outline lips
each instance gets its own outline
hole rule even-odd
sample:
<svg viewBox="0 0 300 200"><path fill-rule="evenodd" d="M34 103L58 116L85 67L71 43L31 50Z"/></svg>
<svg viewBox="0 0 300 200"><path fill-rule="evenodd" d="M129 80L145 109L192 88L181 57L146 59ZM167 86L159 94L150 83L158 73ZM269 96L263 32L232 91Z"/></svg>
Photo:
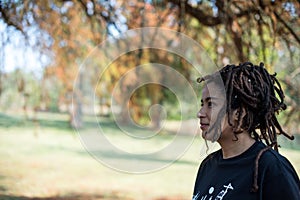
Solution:
<svg viewBox="0 0 300 200"><path fill-rule="evenodd" d="M200 127L203 131L208 129L209 125L209 123L202 123L201 121L200 126Z"/></svg>

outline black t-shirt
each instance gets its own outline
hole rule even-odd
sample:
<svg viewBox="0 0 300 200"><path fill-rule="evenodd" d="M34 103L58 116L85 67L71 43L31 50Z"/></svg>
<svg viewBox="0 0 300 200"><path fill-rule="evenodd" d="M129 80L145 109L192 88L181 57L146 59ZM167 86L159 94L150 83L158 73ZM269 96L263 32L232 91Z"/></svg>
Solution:
<svg viewBox="0 0 300 200"><path fill-rule="evenodd" d="M274 200L300 200L300 182L297 174L293 167L287 159L275 151L271 149L264 152L259 160L258 171L258 189L256 193L251 191L254 181L254 174L255 160L258 153L266 146L260 142L255 142L250 148L238 156L226 159L223 158L221 149L207 156L201 164L198 172L194 189L193 200Z"/></svg>

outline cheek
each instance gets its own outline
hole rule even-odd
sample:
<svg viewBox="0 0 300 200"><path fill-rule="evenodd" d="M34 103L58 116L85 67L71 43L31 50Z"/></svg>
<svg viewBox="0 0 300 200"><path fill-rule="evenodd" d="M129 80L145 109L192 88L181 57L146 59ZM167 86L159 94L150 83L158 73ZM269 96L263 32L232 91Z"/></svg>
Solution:
<svg viewBox="0 0 300 200"><path fill-rule="evenodd" d="M210 109L208 109L206 113L207 118L208 118L210 121L212 117L212 113Z"/></svg>
<svg viewBox="0 0 300 200"><path fill-rule="evenodd" d="M220 110L219 108L212 108L210 111L210 116L209 114L211 122L214 123L216 122L219 116Z"/></svg>
<svg viewBox="0 0 300 200"><path fill-rule="evenodd" d="M222 121L222 132L225 134L229 132L232 132L233 128L233 127L229 125L228 121L228 117L226 116L225 116Z"/></svg>

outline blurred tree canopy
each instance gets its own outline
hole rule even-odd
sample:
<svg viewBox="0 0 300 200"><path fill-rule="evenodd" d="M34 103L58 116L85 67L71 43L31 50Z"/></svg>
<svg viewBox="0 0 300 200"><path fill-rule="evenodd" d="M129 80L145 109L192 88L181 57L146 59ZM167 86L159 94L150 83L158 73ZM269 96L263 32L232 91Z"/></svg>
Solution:
<svg viewBox="0 0 300 200"><path fill-rule="evenodd" d="M40 104L49 109L51 99L56 101L58 105L71 103L72 89L74 80L78 72L78 67L91 50L108 37L114 38L129 29L145 27L162 27L184 33L202 45L209 55L218 66L250 60L256 63L263 61L271 72L276 69L283 70L280 75L287 91L287 100L291 107L287 122L300 120L300 93L297 89L300 83L297 79L298 75L300 35L300 6L297 0L284 1L278 0L253 0L249 1L235 0L130 0L47 0L43 1L35 0L0 0L0 20L4 25L5 31L2 35L2 48L13 39L11 33L20 32L29 45L37 50L46 54L51 61L44 69L40 89ZM110 93L116 80L132 68L143 63L149 63L154 60L174 67L188 79L191 80L191 67L183 58L179 58L167 52L159 51L142 50L129 53L117 60L105 74L106 83L104 87L96 91L98 96L104 96ZM149 106L169 100L170 104L174 104L172 94L160 86L150 85L139 88L130 100L134 120L139 121L144 118ZM46 88L50 80L60 93L53 99L52 95ZM0 91L4 92L3 76L4 72L0 68ZM80 120L71 118L70 122L76 127L81 125ZM75 104L81 105L80 98L76 98ZM80 106L74 108L78 109L75 113L81 114Z"/></svg>

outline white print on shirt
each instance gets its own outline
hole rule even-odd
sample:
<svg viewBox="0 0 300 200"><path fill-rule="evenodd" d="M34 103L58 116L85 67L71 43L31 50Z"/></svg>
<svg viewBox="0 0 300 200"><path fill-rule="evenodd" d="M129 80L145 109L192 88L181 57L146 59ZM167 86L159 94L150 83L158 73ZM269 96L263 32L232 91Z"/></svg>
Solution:
<svg viewBox="0 0 300 200"><path fill-rule="evenodd" d="M222 186L226 189L221 190L218 194L214 199L215 200L222 200L227 193L229 189L232 190L234 189L231 184L230 182L228 185L226 185ZM208 195L204 195L199 199L200 198L200 194L198 192L197 195L194 196L192 200L207 200L212 200L213 198L213 196L211 196L207 199L208 197ZM214 192L214 187L210 187L208 192L209 194L210 195Z"/></svg>

